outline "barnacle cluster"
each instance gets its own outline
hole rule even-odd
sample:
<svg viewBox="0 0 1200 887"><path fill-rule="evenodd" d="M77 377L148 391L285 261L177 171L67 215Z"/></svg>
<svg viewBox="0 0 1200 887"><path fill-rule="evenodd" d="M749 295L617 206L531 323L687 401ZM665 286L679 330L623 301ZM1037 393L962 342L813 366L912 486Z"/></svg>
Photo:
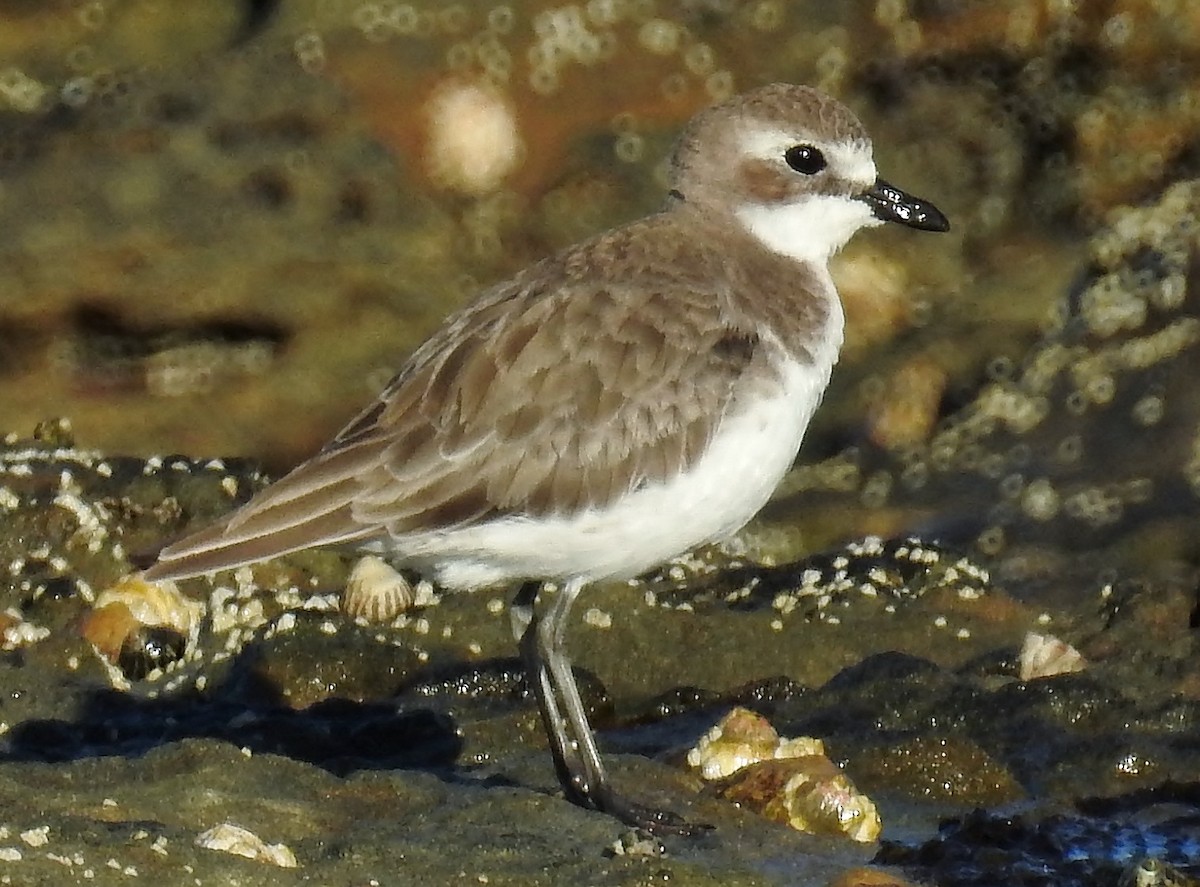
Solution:
<svg viewBox="0 0 1200 887"><path fill-rule="evenodd" d="M888 613L894 613L899 602L939 591L949 592L962 601L974 601L986 594L991 584L988 570L967 557L913 537L884 540L877 537L867 537L834 550L779 568L773 578L784 585L772 595L770 606L778 615L771 625L781 631L786 618L793 616L839 625L846 610L858 601L871 601ZM758 593L756 580L729 595L733 601Z"/></svg>
<svg viewBox="0 0 1200 887"><path fill-rule="evenodd" d="M1200 469L1194 455L1200 427L1186 381L1200 338L1200 325L1190 272L1197 247L1195 218L1200 206L1200 187L1192 181L1171 187L1156 204L1121 210L1092 242L1090 279L1073 303L1063 303L1054 330L1030 355L1022 372L984 388L977 401L933 437L928 455L936 471L979 474L993 483L1000 505L993 511L993 526L1068 524L1094 529L1116 526L1129 511L1165 505L1164 493L1182 484L1200 494Z"/></svg>

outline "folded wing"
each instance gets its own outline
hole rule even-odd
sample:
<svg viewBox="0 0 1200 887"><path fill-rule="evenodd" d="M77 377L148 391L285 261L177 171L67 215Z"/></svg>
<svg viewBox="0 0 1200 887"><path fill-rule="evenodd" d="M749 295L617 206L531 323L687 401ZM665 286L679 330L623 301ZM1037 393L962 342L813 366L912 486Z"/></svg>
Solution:
<svg viewBox="0 0 1200 887"><path fill-rule="evenodd" d="M422 347L376 400L317 454L218 523L164 548L147 579L179 578L233 567L314 546L374 541L432 530L447 530L514 514L538 516L601 508L645 484L659 483L685 470L704 451L746 371L767 360L754 333L730 328L721 318L719 293L677 288L664 279L619 282L602 289L551 274L545 267L490 292L455 316Z"/></svg>

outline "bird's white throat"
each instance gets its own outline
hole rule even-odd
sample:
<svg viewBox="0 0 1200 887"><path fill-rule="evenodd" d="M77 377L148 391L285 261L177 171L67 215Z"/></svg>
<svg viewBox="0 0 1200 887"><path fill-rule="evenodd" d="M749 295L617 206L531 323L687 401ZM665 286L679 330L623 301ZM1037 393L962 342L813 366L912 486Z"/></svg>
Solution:
<svg viewBox="0 0 1200 887"><path fill-rule="evenodd" d="M770 204L746 203L735 210L736 216L750 233L770 250L797 260L822 265L859 229L882 224L867 204L846 194L805 193L791 201ZM855 139L843 141L813 141L829 163L823 175L833 176L852 190L857 188L866 189L876 181L877 173L869 142ZM779 166L779 175L791 178L794 171L782 169L781 159L789 147L797 143L797 135L781 130L754 130L743 136L742 147L747 155Z"/></svg>
<svg viewBox="0 0 1200 887"><path fill-rule="evenodd" d="M863 228L883 224L873 214L869 205L863 201L844 196L822 195L807 195L793 202L775 205L745 204L734 212L748 232L770 250L797 260L824 266L832 254L842 247L854 233Z"/></svg>

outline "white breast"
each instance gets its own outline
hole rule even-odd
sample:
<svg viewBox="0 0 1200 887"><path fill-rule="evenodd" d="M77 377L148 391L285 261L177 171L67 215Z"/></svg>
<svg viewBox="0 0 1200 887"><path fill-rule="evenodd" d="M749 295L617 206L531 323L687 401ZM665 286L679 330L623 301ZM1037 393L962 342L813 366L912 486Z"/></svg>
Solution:
<svg viewBox="0 0 1200 887"><path fill-rule="evenodd" d="M722 422L707 450L689 471L668 482L633 492L607 508L591 510L575 516L538 519L513 517L465 528L397 539L392 553L409 562L433 570L441 584L450 588L469 588L527 579L564 579L576 577L589 581L637 575L698 545L726 537L741 528L763 506L795 458L806 429L826 387L842 341L843 319L840 303L834 295L825 332L812 347L813 361L783 360L780 385L770 395L743 403Z"/></svg>

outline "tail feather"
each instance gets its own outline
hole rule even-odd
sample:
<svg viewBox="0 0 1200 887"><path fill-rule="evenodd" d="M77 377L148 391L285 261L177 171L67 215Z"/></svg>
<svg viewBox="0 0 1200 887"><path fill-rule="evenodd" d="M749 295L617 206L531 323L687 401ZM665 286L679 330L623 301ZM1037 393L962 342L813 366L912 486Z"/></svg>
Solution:
<svg viewBox="0 0 1200 887"><path fill-rule="evenodd" d="M310 547L364 541L382 533L383 527L355 519L352 502L362 491L361 477L371 469L379 445L369 441L321 455L303 464L216 523L187 536L161 550L156 563L143 573L147 580L180 579L249 564Z"/></svg>
<svg viewBox="0 0 1200 887"><path fill-rule="evenodd" d="M336 510L312 516L309 520L281 529L273 529L266 533L250 535L243 533L227 538L229 518L182 539L161 551L157 562L143 573L147 581L185 578L237 567L312 547L362 541L376 535L378 530L355 523L349 515L349 504Z"/></svg>
<svg viewBox="0 0 1200 887"><path fill-rule="evenodd" d="M378 465L384 442L377 440L368 440L321 453L293 469L290 473L261 491L232 517L232 523L236 525L300 500L311 501L322 498L338 500L347 495L351 489L358 493L363 478L369 475Z"/></svg>

